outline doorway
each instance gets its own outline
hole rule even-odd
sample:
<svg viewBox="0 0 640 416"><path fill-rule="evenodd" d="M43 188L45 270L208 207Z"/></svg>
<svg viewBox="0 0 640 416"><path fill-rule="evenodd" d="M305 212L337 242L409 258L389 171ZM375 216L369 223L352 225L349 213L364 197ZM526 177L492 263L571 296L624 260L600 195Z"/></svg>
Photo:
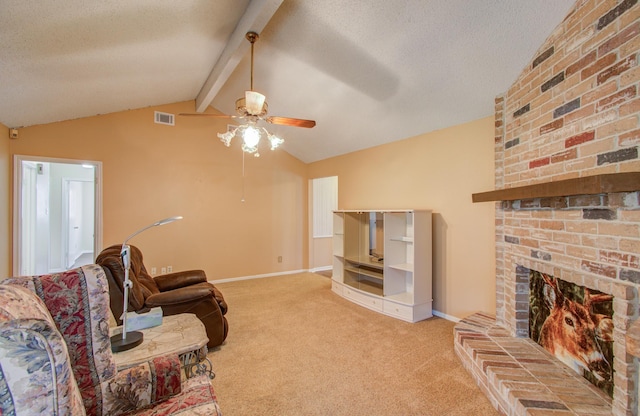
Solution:
<svg viewBox="0 0 640 416"><path fill-rule="evenodd" d="M96 254L102 250L101 179L101 162L36 157L15 155L14 160L14 230L13 271L14 275L32 275L54 273L93 263Z"/></svg>

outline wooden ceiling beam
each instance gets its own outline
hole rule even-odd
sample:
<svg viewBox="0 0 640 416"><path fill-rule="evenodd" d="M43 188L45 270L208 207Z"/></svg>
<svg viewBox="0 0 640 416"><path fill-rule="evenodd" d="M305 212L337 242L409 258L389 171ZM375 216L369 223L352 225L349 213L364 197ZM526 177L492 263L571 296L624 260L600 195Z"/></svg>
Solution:
<svg viewBox="0 0 640 416"><path fill-rule="evenodd" d="M250 48L250 44L245 37L246 33L252 31L260 34L266 25L275 13L284 0L252 0L246 10L244 14L239 21L226 46L202 87L196 98L196 104L195 108L197 112L204 112L224 85L241 60L244 55Z"/></svg>

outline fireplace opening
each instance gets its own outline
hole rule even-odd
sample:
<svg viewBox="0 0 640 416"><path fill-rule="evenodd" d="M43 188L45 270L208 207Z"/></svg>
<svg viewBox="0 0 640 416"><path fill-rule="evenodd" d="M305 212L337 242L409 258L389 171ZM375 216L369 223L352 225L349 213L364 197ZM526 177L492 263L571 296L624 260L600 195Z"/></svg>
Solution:
<svg viewBox="0 0 640 416"><path fill-rule="evenodd" d="M606 393L609 397L613 397L614 384L613 369L613 296L533 270L529 270L529 336L558 359Z"/></svg>

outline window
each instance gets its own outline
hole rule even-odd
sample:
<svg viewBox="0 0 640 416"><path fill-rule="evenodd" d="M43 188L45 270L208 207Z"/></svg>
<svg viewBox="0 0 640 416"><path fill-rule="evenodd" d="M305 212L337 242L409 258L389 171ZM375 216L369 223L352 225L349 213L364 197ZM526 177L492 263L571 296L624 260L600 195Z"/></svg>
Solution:
<svg viewBox="0 0 640 416"><path fill-rule="evenodd" d="M337 209L338 205L338 176L318 178L312 180L313 216L313 237L317 238L332 237L333 229L332 219L333 211Z"/></svg>

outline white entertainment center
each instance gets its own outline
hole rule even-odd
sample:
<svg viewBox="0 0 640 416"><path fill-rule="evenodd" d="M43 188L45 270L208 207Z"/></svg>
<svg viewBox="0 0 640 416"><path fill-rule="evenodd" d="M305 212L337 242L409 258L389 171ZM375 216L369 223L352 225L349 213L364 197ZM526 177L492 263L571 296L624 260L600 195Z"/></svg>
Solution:
<svg viewBox="0 0 640 416"><path fill-rule="evenodd" d="M333 265L332 290L339 295L355 303L381 313L410 322L415 322L432 317L432 212L427 210L340 210L333 213Z"/></svg>

